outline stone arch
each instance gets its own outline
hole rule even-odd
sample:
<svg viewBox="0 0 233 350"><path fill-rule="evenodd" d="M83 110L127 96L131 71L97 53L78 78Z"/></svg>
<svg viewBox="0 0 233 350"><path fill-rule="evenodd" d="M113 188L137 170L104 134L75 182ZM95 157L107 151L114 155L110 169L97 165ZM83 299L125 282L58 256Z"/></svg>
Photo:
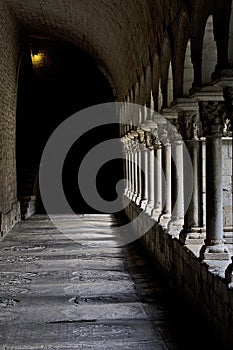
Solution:
<svg viewBox="0 0 233 350"><path fill-rule="evenodd" d="M191 59L191 42L189 39L186 48L186 50L184 62L183 81L183 92L184 96L190 95L189 94L189 92L192 87L193 82L194 78L194 74L193 65Z"/></svg>
<svg viewBox="0 0 233 350"><path fill-rule="evenodd" d="M151 92L152 86L152 71L150 63L147 67L145 77L145 97L146 101L145 102L148 107L150 107Z"/></svg>
<svg viewBox="0 0 233 350"><path fill-rule="evenodd" d="M158 94L158 110L159 114L162 108L163 102L163 98L161 84L161 78L159 79Z"/></svg>
<svg viewBox="0 0 233 350"><path fill-rule="evenodd" d="M211 76L214 71L217 64L217 46L214 37L213 17L214 16L210 15L207 20L203 39L202 60L202 85L206 85L210 83L211 81Z"/></svg>
<svg viewBox="0 0 233 350"><path fill-rule="evenodd" d="M174 98L183 96L183 82L184 64L187 65L185 61L185 57L187 49L187 44L189 39L191 35L191 27L190 20L187 9L184 9L181 14L179 18L175 22L172 29L172 34L174 50L173 60L173 64L174 80L176 83L174 86Z"/></svg>
<svg viewBox="0 0 233 350"><path fill-rule="evenodd" d="M173 79L172 66L172 62L170 61L168 73L167 90L167 101L168 107L170 106L174 98L173 97Z"/></svg>
<svg viewBox="0 0 233 350"><path fill-rule="evenodd" d="M139 104L140 104L139 98L140 96L139 97L140 90L140 86L139 81L137 81L134 86L134 103Z"/></svg>
<svg viewBox="0 0 233 350"><path fill-rule="evenodd" d="M170 41L168 35L166 34L164 38L164 39L161 50L161 57L160 61L161 67L161 87L163 98L163 103L162 108L167 108L173 98L173 77L172 62L171 58L172 58ZM168 93L169 90L169 95Z"/></svg>
<svg viewBox="0 0 233 350"><path fill-rule="evenodd" d="M140 104L143 105L145 104L146 100L146 85L145 76L143 73L140 78Z"/></svg>
<svg viewBox="0 0 233 350"><path fill-rule="evenodd" d="M192 61L194 68L194 77L193 88L197 88L201 87L202 81L202 56L203 40L206 23L209 13L206 8L204 2L201 0L196 0L193 4L191 9L192 13L191 32L191 53Z"/></svg>
<svg viewBox="0 0 233 350"><path fill-rule="evenodd" d="M160 84L160 70L159 57L157 53L154 57L152 67L152 92L154 103L154 110L158 111L158 95L160 87L159 82Z"/></svg>

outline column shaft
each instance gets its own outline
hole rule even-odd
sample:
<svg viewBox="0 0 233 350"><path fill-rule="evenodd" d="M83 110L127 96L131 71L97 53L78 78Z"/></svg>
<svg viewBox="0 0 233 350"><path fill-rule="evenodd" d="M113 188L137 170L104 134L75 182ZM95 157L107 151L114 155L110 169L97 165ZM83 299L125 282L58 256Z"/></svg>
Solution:
<svg viewBox="0 0 233 350"><path fill-rule="evenodd" d="M155 188L154 183L155 185L154 170L154 148L150 148L149 150L148 148L148 202L146 210L147 215L151 215L152 211L154 207L154 196Z"/></svg>
<svg viewBox="0 0 233 350"><path fill-rule="evenodd" d="M222 138L211 138L207 137L206 140L206 199L207 212L206 213L206 243L207 245L214 241L223 241L223 215L222 211L223 205L222 180Z"/></svg>
<svg viewBox="0 0 233 350"><path fill-rule="evenodd" d="M163 146L162 151L162 160L164 176L162 179L162 203L163 207L162 214L159 220L160 224L164 226L166 226L168 223L171 217L171 146L168 142Z"/></svg>
<svg viewBox="0 0 233 350"><path fill-rule="evenodd" d="M141 207L143 210L145 209L148 201L148 151L146 147L145 147L142 154L143 154L142 158L142 162L143 180L143 196L142 200Z"/></svg>
<svg viewBox="0 0 233 350"><path fill-rule="evenodd" d="M155 181L154 200L154 207L155 207L152 213L152 218L157 221L158 221L159 218L161 214L162 206L162 146L160 145L156 148L155 153L156 157L155 158L155 162L154 166L155 170Z"/></svg>

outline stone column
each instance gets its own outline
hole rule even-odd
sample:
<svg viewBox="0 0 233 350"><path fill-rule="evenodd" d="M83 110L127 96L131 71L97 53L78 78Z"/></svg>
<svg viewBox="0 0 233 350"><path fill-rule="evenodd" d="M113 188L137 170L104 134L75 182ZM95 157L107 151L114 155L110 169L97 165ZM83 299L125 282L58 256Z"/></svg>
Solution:
<svg viewBox="0 0 233 350"><path fill-rule="evenodd" d="M160 139L162 143L162 167L164 175L164 177L162 177L162 204L163 208L162 210L162 214L159 219L159 223L166 228L171 218L172 201L171 198L171 144L168 135L167 126L166 124L165 128L160 129Z"/></svg>
<svg viewBox="0 0 233 350"><path fill-rule="evenodd" d="M180 239L183 244L203 244L205 236L203 226L202 194L202 157L200 135L201 137L201 128L200 117L197 104L195 104L190 110L188 105L179 112L178 118L181 135L185 143L186 148L192 164L192 175L187 171L185 152L183 157L184 161L184 204L185 212L183 229L180 234ZM193 187L190 201L190 179L191 175L193 180Z"/></svg>
<svg viewBox="0 0 233 350"><path fill-rule="evenodd" d="M123 154L125 155L124 170L125 187L124 193L126 196L128 192L129 180L129 176L128 159L128 149L127 140L127 136L125 136L122 138L123 150Z"/></svg>
<svg viewBox="0 0 233 350"><path fill-rule="evenodd" d="M131 144L132 140L130 136L130 133L127 134L128 144L128 178L129 180L128 185L128 189L127 196L131 199L133 189L132 174L132 146Z"/></svg>
<svg viewBox="0 0 233 350"><path fill-rule="evenodd" d="M154 150L155 142L157 138L158 134L158 127L156 123L151 120L148 120L147 123L146 141L146 145L148 149L148 201L146 209L146 213L150 216L151 216L154 207L155 179L155 157Z"/></svg>
<svg viewBox="0 0 233 350"><path fill-rule="evenodd" d="M183 142L181 137L178 133L173 133L173 137L171 143L172 150L171 148L173 162L172 173L172 213L171 220L168 226L170 234L174 237L178 238L184 224L184 178L183 174L184 170L183 163Z"/></svg>
<svg viewBox="0 0 233 350"><path fill-rule="evenodd" d="M134 184L133 188L132 201L136 202L136 199L138 195L138 157L138 134L136 131L132 131L131 134L132 138L133 136L132 143L133 162L132 166L133 174L134 174L133 177Z"/></svg>
<svg viewBox="0 0 233 350"><path fill-rule="evenodd" d="M223 115L225 112L225 107L223 102L202 102L200 106L201 108L201 115L204 131L206 138L206 218L206 236L205 243L202 247L200 253L200 258L204 260L227 260L230 258L228 250L224 245L223 232L223 201L222 178L222 137L224 124Z"/></svg>
<svg viewBox="0 0 233 350"><path fill-rule="evenodd" d="M142 171L142 153L144 146L143 147L144 139L144 131L139 128L137 128L138 138L139 138L138 145L138 153L137 157L138 161L138 166L137 170L138 176L138 194L136 199L136 203L139 207L141 204L143 191L143 187L142 178L143 178Z"/></svg>
<svg viewBox="0 0 233 350"><path fill-rule="evenodd" d="M144 125L142 125L142 129L144 132L144 139L142 144L142 181L143 189L142 194L141 209L145 210L148 203L148 150L146 146L146 141L145 134L146 130L144 130L146 126Z"/></svg>
<svg viewBox="0 0 233 350"><path fill-rule="evenodd" d="M155 160L154 164L155 182L154 201L154 208L152 212L152 218L156 221L158 221L160 216L161 216L162 210L162 144L158 141L156 145L155 146Z"/></svg>

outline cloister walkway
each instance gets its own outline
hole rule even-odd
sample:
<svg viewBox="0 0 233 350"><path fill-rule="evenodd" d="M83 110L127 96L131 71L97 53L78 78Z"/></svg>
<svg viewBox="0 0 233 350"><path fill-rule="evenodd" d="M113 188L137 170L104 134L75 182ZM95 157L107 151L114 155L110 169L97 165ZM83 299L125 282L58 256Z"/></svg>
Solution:
<svg viewBox="0 0 233 350"><path fill-rule="evenodd" d="M154 269L145 258L141 257L140 251L135 243L121 247L117 244L117 228L120 223L117 219L109 215L80 215L80 222L75 229L71 217L60 217L66 227L71 227L72 236L62 234L53 225L45 215L37 215L19 223L15 227L0 243L0 349L9 350L41 349L45 350L106 349L162 350L169 349L201 349L203 344L200 320L193 328L191 315L185 310L177 296L169 290Z"/></svg>

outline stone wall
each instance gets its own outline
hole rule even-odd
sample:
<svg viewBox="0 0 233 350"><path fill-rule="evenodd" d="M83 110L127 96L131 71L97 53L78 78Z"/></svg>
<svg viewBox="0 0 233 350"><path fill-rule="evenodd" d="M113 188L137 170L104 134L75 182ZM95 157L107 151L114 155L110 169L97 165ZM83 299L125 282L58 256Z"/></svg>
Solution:
<svg viewBox="0 0 233 350"><path fill-rule="evenodd" d="M18 27L15 19L8 7L3 0L0 0L0 229L1 235L8 231L20 218L19 204L17 202L16 166L15 147L16 117L17 85L17 75L19 60L19 41L20 36Z"/></svg>
<svg viewBox="0 0 233 350"><path fill-rule="evenodd" d="M179 240L173 237L164 229L154 221L153 226L147 234L143 235L140 239L141 244L160 272L164 275L171 286L177 290L184 300L188 303L190 308L198 318L206 323L207 329L211 332L212 336L216 335L216 338L222 342L222 348L230 349L233 345L233 335L232 331L233 317L233 289L230 289L225 279L221 276L216 276L209 268L207 264L199 259L187 246L183 246ZM141 228L149 225L152 219L147 215L141 212L141 209L131 202L126 209L126 214L130 220L136 217L141 213L142 217L140 222ZM197 328L201 325L197 325Z"/></svg>

